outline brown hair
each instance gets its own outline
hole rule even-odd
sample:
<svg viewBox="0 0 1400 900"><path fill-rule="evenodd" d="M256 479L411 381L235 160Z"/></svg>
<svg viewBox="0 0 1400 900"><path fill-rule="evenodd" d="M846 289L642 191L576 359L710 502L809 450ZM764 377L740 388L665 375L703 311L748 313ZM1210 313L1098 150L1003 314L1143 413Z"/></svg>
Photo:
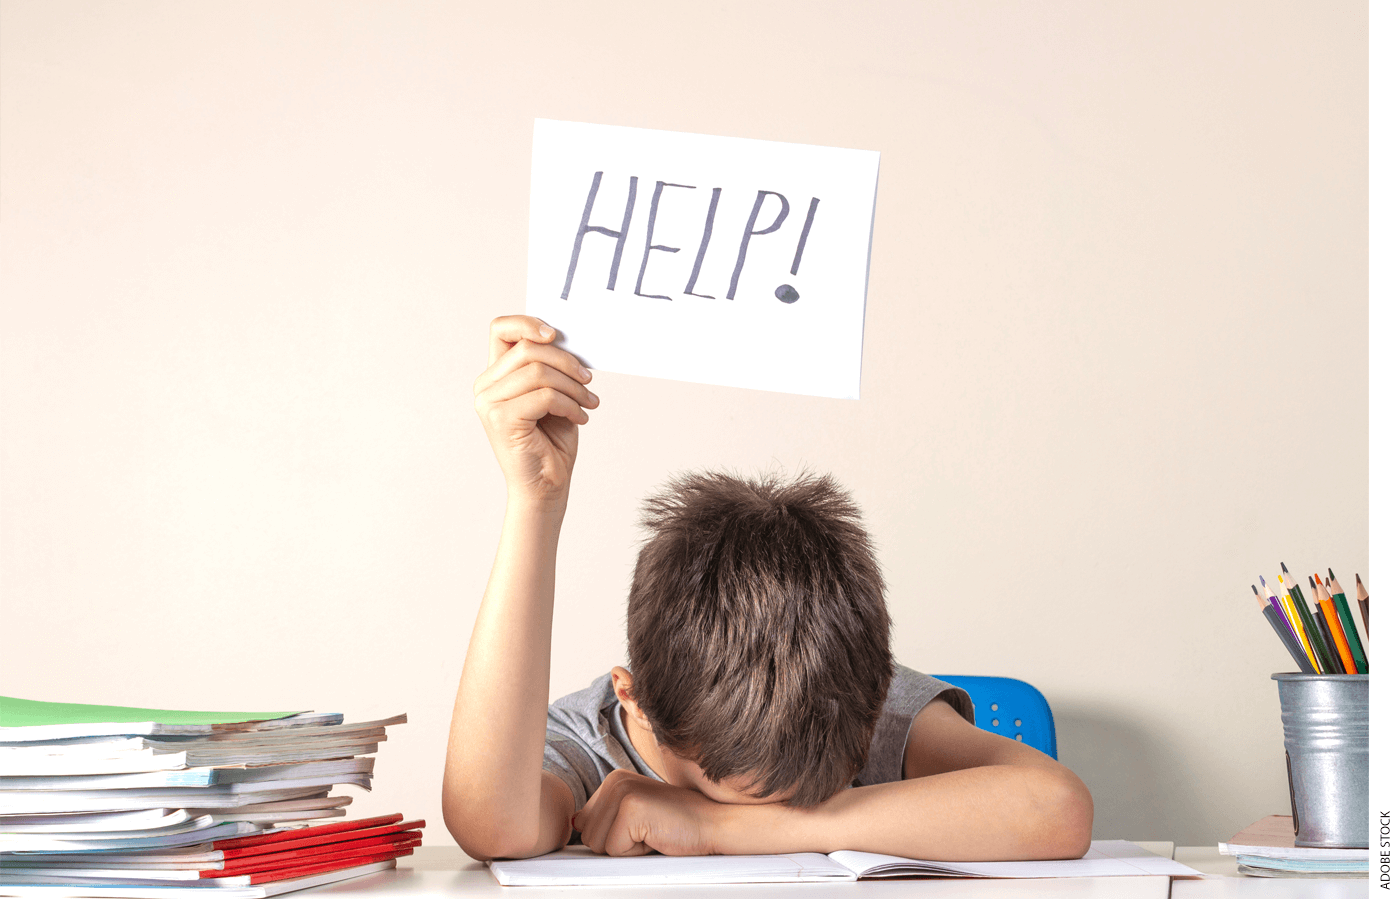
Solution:
<svg viewBox="0 0 1400 900"><path fill-rule="evenodd" d="M795 788L789 804L811 807L848 785L865 764L874 727L893 673L883 581L856 504L830 477L802 474L786 483L770 474L751 481L720 473L692 473L677 478L643 504L641 523L650 536L638 555L628 604L628 648L635 698L660 744L697 763L710 781L746 776L752 795L763 798Z"/></svg>

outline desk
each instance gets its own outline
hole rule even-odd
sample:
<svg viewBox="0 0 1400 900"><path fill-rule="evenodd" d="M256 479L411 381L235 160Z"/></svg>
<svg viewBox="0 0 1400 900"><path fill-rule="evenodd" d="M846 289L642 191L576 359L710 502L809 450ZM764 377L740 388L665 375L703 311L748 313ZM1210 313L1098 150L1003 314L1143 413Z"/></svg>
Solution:
<svg viewBox="0 0 1400 900"><path fill-rule="evenodd" d="M1272 878L1241 875L1237 870L1237 862L1233 856L1222 856L1216 847L1178 847L1172 858L1206 874L1207 878L1173 878L1170 897L1175 898L1342 898L1367 897L1371 878Z"/></svg>
<svg viewBox="0 0 1400 900"><path fill-rule="evenodd" d="M399 860L399 869L287 895L288 899L320 900L332 896L356 900L414 900L421 898L488 898L578 900L598 898L658 898L688 900L695 898L1092 898L1168 898L1171 880L1166 876L1035 879L936 879L874 880L828 884L807 883L620 887L501 887L487 869L454 846L420 847L412 856ZM1170 842L1137 842L1158 855L1169 856L1174 848Z"/></svg>

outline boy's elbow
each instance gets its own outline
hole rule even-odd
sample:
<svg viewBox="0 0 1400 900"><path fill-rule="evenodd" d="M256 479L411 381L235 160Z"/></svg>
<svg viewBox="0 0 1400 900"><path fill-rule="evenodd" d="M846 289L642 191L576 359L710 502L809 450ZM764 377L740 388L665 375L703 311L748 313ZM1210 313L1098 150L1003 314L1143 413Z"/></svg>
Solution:
<svg viewBox="0 0 1400 900"><path fill-rule="evenodd" d="M499 859L524 858L536 855L543 851L536 849L537 841L534 837L495 828L490 823L469 825L444 815L447 828L460 848L472 858L484 862Z"/></svg>
<svg viewBox="0 0 1400 900"><path fill-rule="evenodd" d="M495 859L522 858L538 855L544 851L537 849L538 833L526 834L524 828L483 811L469 809L466 804L458 803L444 791L442 809L445 825L460 848L474 859L485 862Z"/></svg>
<svg viewBox="0 0 1400 900"><path fill-rule="evenodd" d="M464 835L460 837L453 835L459 845L471 858L487 863L496 859L521 859L541 854L534 847L534 842L514 840L502 835Z"/></svg>
<svg viewBox="0 0 1400 900"><path fill-rule="evenodd" d="M1093 819L1093 801L1087 786L1067 768L1061 767L1048 794L1046 806L1047 820L1043 831L1046 841L1043 851L1045 859L1075 859L1083 857L1089 850L1092 837Z"/></svg>

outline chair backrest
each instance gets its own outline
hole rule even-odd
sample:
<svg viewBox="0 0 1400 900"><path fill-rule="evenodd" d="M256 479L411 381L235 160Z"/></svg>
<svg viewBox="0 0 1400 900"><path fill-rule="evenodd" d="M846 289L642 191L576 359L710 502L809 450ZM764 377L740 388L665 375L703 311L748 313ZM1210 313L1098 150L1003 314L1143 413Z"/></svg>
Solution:
<svg viewBox="0 0 1400 900"><path fill-rule="evenodd" d="M1028 683L1013 678L990 676L934 675L934 677L966 690L973 701L977 726L997 734L1025 743L1057 759L1057 747L1054 722L1049 704L1041 692Z"/></svg>

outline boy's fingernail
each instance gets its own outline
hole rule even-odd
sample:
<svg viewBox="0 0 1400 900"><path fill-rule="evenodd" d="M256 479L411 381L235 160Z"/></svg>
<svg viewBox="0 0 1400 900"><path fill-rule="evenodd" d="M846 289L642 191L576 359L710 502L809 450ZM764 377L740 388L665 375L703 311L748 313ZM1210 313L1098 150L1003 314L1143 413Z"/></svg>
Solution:
<svg viewBox="0 0 1400 900"><path fill-rule="evenodd" d="M592 376L592 372L585 367L580 367L581 378L583 382L587 382L591 380Z"/></svg>
<svg viewBox="0 0 1400 900"><path fill-rule="evenodd" d="M541 337L547 340L553 335L554 330L547 326L540 326L539 333Z"/></svg>
<svg viewBox="0 0 1400 900"><path fill-rule="evenodd" d="M589 401L593 403L598 403L598 397L590 391L586 393Z"/></svg>

